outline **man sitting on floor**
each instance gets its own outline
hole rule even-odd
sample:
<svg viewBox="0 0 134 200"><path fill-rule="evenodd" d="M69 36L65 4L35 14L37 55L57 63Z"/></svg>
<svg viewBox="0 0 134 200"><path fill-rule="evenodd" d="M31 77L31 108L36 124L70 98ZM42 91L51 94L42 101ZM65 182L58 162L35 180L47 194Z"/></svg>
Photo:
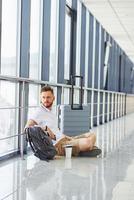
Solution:
<svg viewBox="0 0 134 200"><path fill-rule="evenodd" d="M64 148L66 144L69 144L73 146L72 153L73 156L84 155L84 153L88 152L92 152L91 153L92 156L96 156L100 154L101 152L101 150L94 146L96 141L96 137L94 133L92 133L88 132L78 136L72 137L62 134L58 128L57 118L53 111L52 106L55 99L54 93L52 88L49 86L45 86L41 88L40 96L41 104L40 106L35 112L29 119L26 125L26 127L34 126L38 125L39 126L45 131L47 131L52 140L54 145L55 145L57 152L58 155L65 155L65 148Z"/></svg>

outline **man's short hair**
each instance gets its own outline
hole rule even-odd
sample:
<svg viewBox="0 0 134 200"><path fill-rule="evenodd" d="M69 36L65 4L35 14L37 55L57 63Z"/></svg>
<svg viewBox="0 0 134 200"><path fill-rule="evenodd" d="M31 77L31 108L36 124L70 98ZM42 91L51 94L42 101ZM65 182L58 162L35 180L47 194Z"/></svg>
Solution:
<svg viewBox="0 0 134 200"><path fill-rule="evenodd" d="M54 93L53 88L47 85L48 86L44 86L42 87L40 92L43 93L41 92L45 92L50 91L53 95Z"/></svg>

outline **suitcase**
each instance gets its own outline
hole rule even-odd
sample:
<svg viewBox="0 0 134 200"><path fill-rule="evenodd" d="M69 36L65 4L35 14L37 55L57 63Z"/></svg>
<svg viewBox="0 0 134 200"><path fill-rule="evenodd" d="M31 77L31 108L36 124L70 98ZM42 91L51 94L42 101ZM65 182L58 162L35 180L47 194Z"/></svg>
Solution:
<svg viewBox="0 0 134 200"><path fill-rule="evenodd" d="M90 110L89 104L85 105L82 104L83 100L83 88L82 90L83 82L83 77L81 76L72 76L71 79L72 88L71 91L71 105L60 105L59 108L60 117L59 115L60 122L60 126L61 132L69 136L74 136L79 135L86 132L89 132L89 120L90 114L89 116ZM80 103L78 104L74 104L74 83L76 78L79 78L80 80L81 85L80 92Z"/></svg>

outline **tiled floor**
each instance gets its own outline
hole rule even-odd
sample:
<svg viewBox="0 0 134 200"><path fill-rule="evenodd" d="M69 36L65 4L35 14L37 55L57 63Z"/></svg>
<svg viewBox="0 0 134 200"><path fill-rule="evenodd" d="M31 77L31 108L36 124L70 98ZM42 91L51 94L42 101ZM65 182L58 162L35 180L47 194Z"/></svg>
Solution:
<svg viewBox="0 0 134 200"><path fill-rule="evenodd" d="M16 158L5 162L0 163L0 199L13 200L134 200L134 114L131 114L95 128L93 129L97 134L97 145L102 148L102 156L98 158L78 158L66 159L62 157L49 162L40 161L32 155L26 156L24 161L20 158Z"/></svg>

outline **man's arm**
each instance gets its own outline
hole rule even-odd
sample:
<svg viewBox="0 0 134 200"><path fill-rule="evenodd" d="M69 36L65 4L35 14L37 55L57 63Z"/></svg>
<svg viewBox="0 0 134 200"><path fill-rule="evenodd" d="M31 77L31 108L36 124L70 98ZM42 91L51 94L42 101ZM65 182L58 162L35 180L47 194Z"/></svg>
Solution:
<svg viewBox="0 0 134 200"><path fill-rule="evenodd" d="M52 131L51 129L47 127L46 133L47 132L51 139L56 140L56 136Z"/></svg>
<svg viewBox="0 0 134 200"><path fill-rule="evenodd" d="M35 126L33 125L38 125L37 122L33 121L35 120L29 119L31 120L28 120L25 126L25 128L28 127Z"/></svg>
<svg viewBox="0 0 134 200"><path fill-rule="evenodd" d="M51 130L52 129L49 129L46 125L45 127L41 127L44 132L47 131L47 132L51 138L51 139L56 140L56 136L55 135ZM37 125L38 125L36 121L35 123L35 121L30 119L30 121L29 119L25 126L25 128L30 127Z"/></svg>

